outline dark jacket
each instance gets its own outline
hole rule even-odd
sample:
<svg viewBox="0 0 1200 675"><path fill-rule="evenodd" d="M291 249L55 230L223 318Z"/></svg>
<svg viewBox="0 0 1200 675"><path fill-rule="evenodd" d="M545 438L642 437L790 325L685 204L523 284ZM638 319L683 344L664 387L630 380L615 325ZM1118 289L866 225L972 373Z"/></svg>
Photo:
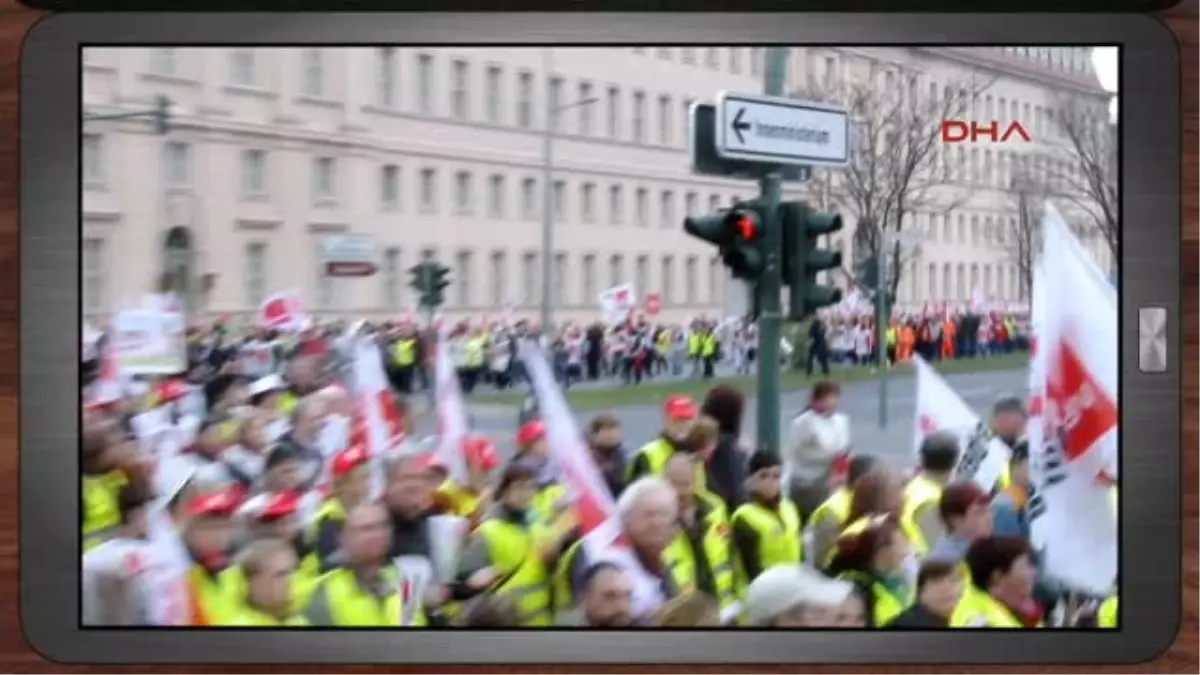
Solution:
<svg viewBox="0 0 1200 675"><path fill-rule="evenodd" d="M731 514L745 499L743 491L745 479L745 461L738 447L738 436L730 433L722 433L717 446L708 464L708 473L710 488L723 499Z"/></svg>
<svg viewBox="0 0 1200 675"><path fill-rule="evenodd" d="M922 605L917 603L907 609L885 626L889 628L948 628L948 620L929 611Z"/></svg>

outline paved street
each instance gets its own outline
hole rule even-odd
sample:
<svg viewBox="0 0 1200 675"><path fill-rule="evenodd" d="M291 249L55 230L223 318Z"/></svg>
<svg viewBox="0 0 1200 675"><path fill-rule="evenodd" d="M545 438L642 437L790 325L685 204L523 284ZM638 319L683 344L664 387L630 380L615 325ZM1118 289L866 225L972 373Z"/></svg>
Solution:
<svg viewBox="0 0 1200 675"><path fill-rule="evenodd" d="M841 408L851 417L855 448L884 456L898 465L904 465L911 461L910 451L916 400L915 379L910 373L889 378L888 426L880 430L878 423L878 380L860 381L844 384ZM951 374L946 377L953 388L977 411L984 412L998 396L1008 393L1024 394L1026 387L1027 370L1022 369L999 371ZM517 413L516 405L477 405L469 406L475 429L495 440L504 458L512 455ZM639 405L619 408L612 410L623 422L627 444L632 450L653 437L658 431L660 423L658 410L653 406ZM808 393L801 391L784 392L782 406L782 422L786 427L792 416L804 406ZM751 400L747 408L746 433L752 438L755 431L755 402ZM418 433L432 433L432 422L427 417L418 423ZM579 422L582 428L592 413L582 415Z"/></svg>

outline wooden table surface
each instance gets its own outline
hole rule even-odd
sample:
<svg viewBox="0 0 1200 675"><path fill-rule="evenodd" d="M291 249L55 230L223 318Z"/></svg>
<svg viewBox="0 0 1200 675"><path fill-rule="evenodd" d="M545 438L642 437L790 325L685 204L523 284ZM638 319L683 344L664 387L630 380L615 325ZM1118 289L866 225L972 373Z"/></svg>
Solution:
<svg viewBox="0 0 1200 675"><path fill-rule="evenodd" d="M18 93L20 48L25 33L40 14L9 0L0 0L0 271L0 445L0 672L276 672L327 672L331 669L217 667L169 668L159 667L90 669L52 664L33 652L23 638L19 622L18 541L18 298ZM1198 206L1198 129L1197 42L1198 0L1187 0L1163 15L1183 47L1183 108L1185 163L1183 173L1184 228L1181 265L1184 276L1184 409L1192 413L1200 404L1197 388L1200 316L1196 290L1200 284ZM1184 414L1184 578L1182 627L1171 649L1156 661L1138 666L1062 668L1012 668L1025 672L1197 672L1200 625L1197 614L1198 538L1197 448L1200 443L1197 414ZM347 672L577 672L599 672L600 667L428 667L379 666L343 668ZM805 672L968 673L1006 672L999 667L804 667ZM613 672L673 672L679 669L666 666L607 668ZM796 668L763 667L735 669L741 672L790 672ZM729 668L688 667L691 672L729 672Z"/></svg>

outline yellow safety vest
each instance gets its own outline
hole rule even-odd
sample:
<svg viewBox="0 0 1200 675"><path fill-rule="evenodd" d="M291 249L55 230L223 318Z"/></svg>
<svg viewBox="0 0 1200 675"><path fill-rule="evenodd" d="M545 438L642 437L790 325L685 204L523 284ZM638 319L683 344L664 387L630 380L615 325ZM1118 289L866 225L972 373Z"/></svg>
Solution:
<svg viewBox="0 0 1200 675"><path fill-rule="evenodd" d="M972 586L968 586L950 618L950 628L1027 628L1008 608L984 591ZM1040 622L1038 628L1043 627Z"/></svg>
<svg viewBox="0 0 1200 675"><path fill-rule="evenodd" d="M676 451L669 442L662 438L658 438L640 447L635 456L645 456L649 468L648 475L661 477L665 472L667 464ZM703 463L697 462L694 471L695 491L709 501L720 498L709 491L707 472ZM636 462L629 462L626 468L626 481L631 483L634 479L633 471Z"/></svg>
<svg viewBox="0 0 1200 675"><path fill-rule="evenodd" d="M897 595L887 588L883 583L860 572L848 572L839 576L845 580L854 583L860 588L866 589L871 595L872 614L869 618L871 627L884 627L913 604L915 597L911 590L903 595Z"/></svg>
<svg viewBox="0 0 1200 675"><path fill-rule="evenodd" d="M566 488L558 483L550 483L539 488L533 497L530 507L530 511L535 517L535 524L544 525L553 520L556 515L557 507L561 504L568 494Z"/></svg>
<svg viewBox="0 0 1200 675"><path fill-rule="evenodd" d="M896 344L897 336L897 329L893 328L889 328L886 333L886 343L888 347L892 347Z"/></svg>
<svg viewBox="0 0 1200 675"><path fill-rule="evenodd" d="M352 570L341 568L331 571L321 578L317 593L324 593L334 625L340 627L399 627L403 625L404 601L402 595L402 583L398 571L389 566L382 569L381 573L385 576L385 582L394 586L394 590L386 598L380 599L361 587Z"/></svg>
<svg viewBox="0 0 1200 675"><path fill-rule="evenodd" d="M670 331L664 331L658 336L657 345L658 352L662 355L666 355L669 350L672 336Z"/></svg>
<svg viewBox="0 0 1200 675"><path fill-rule="evenodd" d="M931 543L926 541L917 520L918 513L928 505L936 505L940 500L942 492L942 487L933 481L923 476L919 475L908 482L904 489L900 523L911 544L916 555L923 556L928 553Z"/></svg>
<svg viewBox="0 0 1200 675"><path fill-rule="evenodd" d="M758 533L759 561L763 570L779 565L798 564L802 561L803 548L801 534L801 518L797 507L790 499L782 498L777 512L755 502L750 502L742 505L733 513L732 522L734 528L743 521ZM749 578L742 564L739 556L734 556L739 583L747 584L753 580Z"/></svg>
<svg viewBox="0 0 1200 675"><path fill-rule="evenodd" d="M520 617L520 625L527 627L542 627L553 625L553 616L551 612L550 571L539 554L537 538L532 528L527 528L503 519L487 519L480 526L477 531L486 544L492 565L502 579L493 589L494 593L508 596L514 603Z"/></svg>
<svg viewBox="0 0 1200 675"><path fill-rule="evenodd" d="M274 617L248 607L243 607L228 625L239 627L261 627L266 628L271 627L275 628L282 627L305 627L311 625L303 616L295 615L281 621Z"/></svg>
<svg viewBox="0 0 1200 675"><path fill-rule="evenodd" d="M300 562L299 566L293 573L291 579L292 603L292 612L300 612L308 604L321 579L319 557L314 552L306 555ZM242 603L249 593L249 580L242 565L233 565L220 573L219 582L230 594Z"/></svg>
<svg viewBox="0 0 1200 675"><path fill-rule="evenodd" d="M99 476L83 476L82 483L83 511L84 515L82 526L84 552L91 550L104 541L108 532L121 524L121 516L119 504L119 492L127 482L127 478L123 472L113 471Z"/></svg>
<svg viewBox="0 0 1200 675"><path fill-rule="evenodd" d="M194 603L195 625L222 626L229 625L242 608L244 594L230 583L230 577L225 574L226 570L214 576L198 564L191 567L187 577L193 603Z"/></svg>
<svg viewBox="0 0 1200 675"><path fill-rule="evenodd" d="M715 335L711 334L704 336L701 350L702 352L702 356L706 358L715 356L716 352L717 352L718 342Z"/></svg>
<svg viewBox="0 0 1200 675"><path fill-rule="evenodd" d="M289 390L280 395L279 404L279 409L280 413L290 418L293 414L301 398Z"/></svg>
<svg viewBox="0 0 1200 675"><path fill-rule="evenodd" d="M815 509L809 519L808 527L812 527L827 520L832 519L841 527L849 517L852 502L853 492L850 488L842 487L834 492Z"/></svg>
<svg viewBox="0 0 1200 675"><path fill-rule="evenodd" d="M308 528L306 534L307 541L310 546L316 546L320 531L325 521L329 519L343 525L348 516L344 507L336 496L331 496L322 502Z"/></svg>
<svg viewBox="0 0 1200 675"><path fill-rule="evenodd" d="M449 503L451 514L463 518L469 518L477 512L482 500L481 496L469 489L459 485L452 479L447 479L437 488L437 492Z"/></svg>
<svg viewBox="0 0 1200 675"><path fill-rule="evenodd" d="M399 340L394 344L392 356L394 364L399 367L407 367L412 365L415 361L415 347L416 343L415 339L409 338L404 338Z"/></svg>
<svg viewBox="0 0 1200 675"><path fill-rule="evenodd" d="M478 368L483 366L484 360L485 338L474 338L467 341L465 345L466 354L465 355L465 365L470 368Z"/></svg>
<svg viewBox="0 0 1200 675"><path fill-rule="evenodd" d="M555 567L551 581L552 601L555 613L560 613L574 606L572 570L576 557L580 554L584 540L580 539L566 549L560 557ZM663 561L672 584L677 588L686 588L689 583L688 579L680 577L678 568L670 565L664 550Z"/></svg>
<svg viewBox="0 0 1200 675"><path fill-rule="evenodd" d="M1118 627L1119 601L1119 596L1114 595L1108 598L1100 605L1097 615L1097 628L1112 629Z"/></svg>
<svg viewBox="0 0 1200 675"><path fill-rule="evenodd" d="M702 541L705 556L713 577L717 598L722 608L728 607L737 600L737 590L732 562L731 533L729 522L721 508L710 505L704 516L705 532ZM683 591L693 588L696 582L696 555L688 535L681 531L664 552L664 559L671 572L672 577L683 581L680 586Z"/></svg>
<svg viewBox="0 0 1200 675"><path fill-rule="evenodd" d="M694 358L700 355L701 347L701 337L697 334L691 334L688 338L688 355Z"/></svg>

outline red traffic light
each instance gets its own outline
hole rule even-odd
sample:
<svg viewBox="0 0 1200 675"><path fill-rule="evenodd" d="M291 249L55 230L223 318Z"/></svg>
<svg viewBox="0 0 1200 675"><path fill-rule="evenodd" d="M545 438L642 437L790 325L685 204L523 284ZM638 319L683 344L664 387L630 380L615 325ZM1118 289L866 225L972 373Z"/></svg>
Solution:
<svg viewBox="0 0 1200 675"><path fill-rule="evenodd" d="M737 231L743 240L754 240L757 236L757 224L756 220L753 216L745 214L740 214L736 216L734 223Z"/></svg>

